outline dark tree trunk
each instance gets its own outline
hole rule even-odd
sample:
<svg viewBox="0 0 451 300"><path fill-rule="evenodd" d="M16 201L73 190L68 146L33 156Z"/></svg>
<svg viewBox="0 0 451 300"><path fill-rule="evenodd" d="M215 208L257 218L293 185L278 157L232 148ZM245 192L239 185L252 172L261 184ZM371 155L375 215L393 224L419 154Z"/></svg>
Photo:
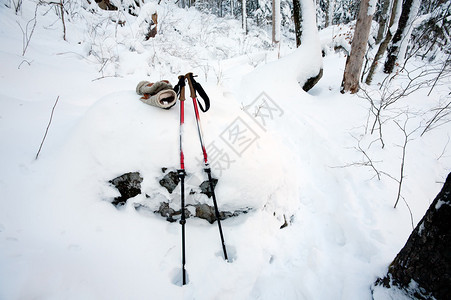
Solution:
<svg viewBox="0 0 451 300"><path fill-rule="evenodd" d="M387 288L394 285L408 292L409 295L418 299L429 299L434 296L437 299L451 299L451 184L451 174L450 172L442 189L430 206L424 217L419 223L412 233L403 249L399 252L394 261L390 264L387 276L376 281L376 285L382 285ZM413 279L418 285L415 289L408 288Z"/></svg>
<svg viewBox="0 0 451 300"><path fill-rule="evenodd" d="M341 93L349 92L356 93L359 89L359 81L368 39L371 26L372 15L368 15L369 0L364 0L360 2L360 7L355 29L354 36L351 46L351 52L347 59L341 87Z"/></svg>
<svg viewBox="0 0 451 300"><path fill-rule="evenodd" d="M392 73L398 57L401 41L405 36L408 29L407 27L411 10L412 10L412 6L413 0L404 0L402 7L401 15L398 23L398 27L396 32L393 38L392 43L388 50L387 57L384 67L384 73L388 74Z"/></svg>
<svg viewBox="0 0 451 300"><path fill-rule="evenodd" d="M329 21L330 20L329 7L330 5L329 0L324 1L325 3L325 10L324 8L325 18L324 27L326 28L330 26L331 25Z"/></svg>
<svg viewBox="0 0 451 300"><path fill-rule="evenodd" d="M366 84L371 84L373 76L380 59L381 59L387 49L390 42L393 36L391 31L390 30L390 29L394 22L397 10L398 2L402 0L394 0L388 27L389 29L384 39L380 45L379 46L378 50L372 63L366 79Z"/></svg>
<svg viewBox="0 0 451 300"><path fill-rule="evenodd" d="M301 8L300 4L300 0L293 0L293 16L295 28L296 46L297 47L301 46L302 27L301 28L302 21Z"/></svg>
<svg viewBox="0 0 451 300"><path fill-rule="evenodd" d="M318 74L314 77L309 78L305 83L302 88L303 90L307 92L315 86L319 81L322 78L323 74L323 69L321 68Z"/></svg>

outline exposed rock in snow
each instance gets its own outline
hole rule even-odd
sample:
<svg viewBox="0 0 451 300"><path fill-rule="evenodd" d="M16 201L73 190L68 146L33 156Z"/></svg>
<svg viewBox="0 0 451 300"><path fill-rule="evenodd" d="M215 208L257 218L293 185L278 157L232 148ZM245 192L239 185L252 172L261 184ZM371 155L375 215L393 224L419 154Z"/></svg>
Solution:
<svg viewBox="0 0 451 300"><path fill-rule="evenodd" d="M180 181L180 179L176 171L170 171L159 181L160 185L166 188L169 193L172 193L174 189L175 189Z"/></svg>
<svg viewBox="0 0 451 300"><path fill-rule="evenodd" d="M124 205L128 199L136 196L141 194L141 184L143 180L139 172L129 172L113 179L109 182L115 186L120 192L121 196L114 198L112 204L116 206L116 207Z"/></svg>
<svg viewBox="0 0 451 300"><path fill-rule="evenodd" d="M201 183L203 184L200 185L201 193L205 194L209 198L213 197L212 196L212 192L210 188L210 184L208 180L205 181ZM213 188L214 189L218 182L218 179L214 178L212 178Z"/></svg>
<svg viewBox="0 0 451 300"><path fill-rule="evenodd" d="M120 207L126 204L127 200L141 194L141 183L144 181L139 172L128 172L110 181L119 191L121 195L120 197L116 197L111 203L117 207ZM216 221L215 208L207 203L197 203L195 204L187 204L185 207L185 215L187 219L192 216L206 220L211 224ZM182 209L172 208L169 202L159 202L159 208L152 212L157 213L166 218L167 221L174 222L180 219ZM167 168L162 168L162 172L167 172L164 177L159 181L160 185L166 189L170 194L174 191L180 181L179 177L175 171L167 171ZM224 220L230 217L235 217L241 214L249 212L252 208L243 208L245 209L237 210L232 212L228 211L220 211L219 216L220 220ZM199 192L206 195L209 199L212 195L208 181L204 181L199 187L200 188ZM150 206L142 203L133 203L134 206L137 211L144 210L151 210ZM213 178L213 186L215 187L218 181L217 179ZM149 199L151 196L146 195L150 202L159 200L153 199ZM193 207L195 212L192 214L188 207ZM191 190L190 194L192 195L198 192Z"/></svg>

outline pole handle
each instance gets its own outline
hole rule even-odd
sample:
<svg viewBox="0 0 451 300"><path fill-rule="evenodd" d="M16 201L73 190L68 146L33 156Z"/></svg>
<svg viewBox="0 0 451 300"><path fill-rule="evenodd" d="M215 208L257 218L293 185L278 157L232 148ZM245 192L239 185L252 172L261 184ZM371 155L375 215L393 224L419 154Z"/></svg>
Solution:
<svg viewBox="0 0 451 300"><path fill-rule="evenodd" d="M208 96L200 84L194 80L194 77L192 72L185 74L185 78L188 80L188 84L190 89L190 96L193 100L196 99L202 111L205 112L210 108L210 101ZM198 92L200 97L201 97L204 102L204 107L201 103L197 98L196 93L197 92Z"/></svg>
<svg viewBox="0 0 451 300"><path fill-rule="evenodd" d="M180 89L179 94L179 99L180 101L184 101L185 99L185 76L181 75L178 76L179 82L177 84L175 89Z"/></svg>
<svg viewBox="0 0 451 300"><path fill-rule="evenodd" d="M193 74L194 73L190 72L186 74L185 77L188 81L188 83L190 90L190 97L192 98L196 98L196 91L193 84L194 78L193 79Z"/></svg>

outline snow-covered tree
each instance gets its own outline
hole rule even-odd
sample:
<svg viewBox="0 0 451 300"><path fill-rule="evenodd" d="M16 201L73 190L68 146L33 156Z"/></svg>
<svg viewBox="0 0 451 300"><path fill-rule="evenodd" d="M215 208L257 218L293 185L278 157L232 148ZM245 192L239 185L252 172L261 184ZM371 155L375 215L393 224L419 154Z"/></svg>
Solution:
<svg viewBox="0 0 451 300"><path fill-rule="evenodd" d="M390 42L391 42L393 35L396 30L395 26L397 25L398 16L398 12L400 8L400 3L402 3L402 0L393 0L391 7L390 18L387 32L383 40L379 45L378 50L374 58L369 70L366 80L366 84L371 84L373 76L379 63L379 61L382 57L387 49Z"/></svg>
<svg viewBox="0 0 451 300"><path fill-rule="evenodd" d="M355 20L358 12L359 5L359 1L351 0L338 0L340 1L336 1L334 8L333 19L333 24L338 24L345 23L345 24Z"/></svg>
<svg viewBox="0 0 451 300"><path fill-rule="evenodd" d="M273 44L276 44L280 42L280 38L281 30L280 25L281 27L281 17L280 4L280 0L272 0L272 40Z"/></svg>
<svg viewBox="0 0 451 300"><path fill-rule="evenodd" d="M317 17L318 27L321 28L325 28L333 24L332 20L333 22L334 12L335 0L317 0Z"/></svg>
<svg viewBox="0 0 451 300"><path fill-rule="evenodd" d="M419 26L415 28L412 33L410 47L408 52L408 56L418 56L423 59L433 60L442 53L448 54L451 53L451 2L439 0L433 1L433 5L424 5L420 6L421 12L425 17Z"/></svg>
<svg viewBox="0 0 451 300"><path fill-rule="evenodd" d="M413 23L418 13L420 4L420 0L406 0L403 2L401 15L398 23L398 27L396 32L393 38L392 43L388 50L387 58L384 65L384 72L388 74L393 72L395 65L399 59L403 59L410 37L413 27Z"/></svg>
<svg viewBox="0 0 451 300"><path fill-rule="evenodd" d="M246 7L247 5L246 0L242 0L242 27L245 33L247 34L247 14Z"/></svg>
<svg viewBox="0 0 451 300"><path fill-rule="evenodd" d="M379 27L376 39L376 43L379 44L382 40L385 34L387 27L389 23L388 21L390 16L389 11L390 11L390 7L393 2L392 0L382 0L380 1L381 5L380 13L378 21Z"/></svg>

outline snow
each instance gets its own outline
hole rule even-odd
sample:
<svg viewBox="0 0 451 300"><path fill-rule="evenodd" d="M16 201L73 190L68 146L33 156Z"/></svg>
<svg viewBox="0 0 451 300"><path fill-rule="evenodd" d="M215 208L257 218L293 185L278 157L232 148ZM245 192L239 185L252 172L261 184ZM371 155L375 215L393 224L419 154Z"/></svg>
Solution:
<svg viewBox="0 0 451 300"><path fill-rule="evenodd" d="M377 0L370 0L369 2L367 15L369 16L373 16L376 10L377 2Z"/></svg>
<svg viewBox="0 0 451 300"><path fill-rule="evenodd" d="M0 299L371 299L371 285L378 276L383 276L388 265L404 244L412 230L409 210L402 202L393 210L398 184L386 175L378 181L369 167L342 167L364 159L362 153L355 150L357 136L372 156L378 168L396 177L399 173L402 137L396 124L388 121L385 128L386 148L382 149L371 141L377 137L364 134L370 104L359 97L338 93L346 57L334 52L330 32L316 33L314 18L306 18L303 46L295 50L282 46L280 60L270 46L270 32L250 26L248 36L243 35L240 22L202 14L194 9L183 10L167 3L145 6L137 19L126 15L126 26L119 27L109 19L119 14L100 12L96 15L73 14L66 22L68 42L63 41L61 21L45 6L38 10L38 22L27 52L22 56L22 33L17 23L24 25L33 17L35 5L26 0L19 16L5 6L0 6L0 137L2 142L0 152ZM179 162L179 107L163 110L141 103L134 90L138 81L168 79L175 85L178 74L195 73L212 101L211 110L200 116L214 177L220 177L216 192L220 210L252 208L250 212L221 222L231 262L224 262L217 226L196 218L188 218L186 227L188 285L181 287L181 226L153 213L160 200L169 201L174 208L180 205L179 189L170 194L158 184L162 167L177 169ZM413 135L407 153L403 194L411 209L415 223L421 219L448 172L451 158L444 136L451 131L448 123L420 137ZM184 146L187 187L193 188L205 179L192 105L188 99L185 112ZM142 194L130 199L124 207L117 209L110 203L119 193L107 182L124 173L138 170L143 177ZM448 88L450 84L437 87L430 98L421 90L398 104L397 110L409 104L413 111L426 111L422 117L411 119L412 126L424 123L430 110ZM141 15L154 10L159 12L159 35L144 43L138 29ZM324 77L308 94L297 84L317 73L322 66ZM39 158L34 159L49 121L51 110L58 95L59 100ZM187 203L212 203L206 196L187 196ZM314 11L311 1L303 1L303 10ZM138 203L149 206L149 210L137 211L133 206ZM390 299L387 293L379 290L377 299ZM282 45L289 45L290 39L282 35ZM321 48L328 49L326 58L321 58ZM95 24L98 31L89 31ZM286 220L289 226L280 229Z"/></svg>
<svg viewBox="0 0 451 300"><path fill-rule="evenodd" d="M152 15L156 13L158 14L158 7L159 6L154 3L148 3L144 4L142 8L141 8L138 16L131 27L131 31L137 33L142 33L137 35L141 36L145 35L146 31L151 23L152 19L151 18Z"/></svg>
<svg viewBox="0 0 451 300"><path fill-rule="evenodd" d="M448 204L444 201L443 200L439 200L436 205L435 208L436 210L440 209L443 205L450 205Z"/></svg>

